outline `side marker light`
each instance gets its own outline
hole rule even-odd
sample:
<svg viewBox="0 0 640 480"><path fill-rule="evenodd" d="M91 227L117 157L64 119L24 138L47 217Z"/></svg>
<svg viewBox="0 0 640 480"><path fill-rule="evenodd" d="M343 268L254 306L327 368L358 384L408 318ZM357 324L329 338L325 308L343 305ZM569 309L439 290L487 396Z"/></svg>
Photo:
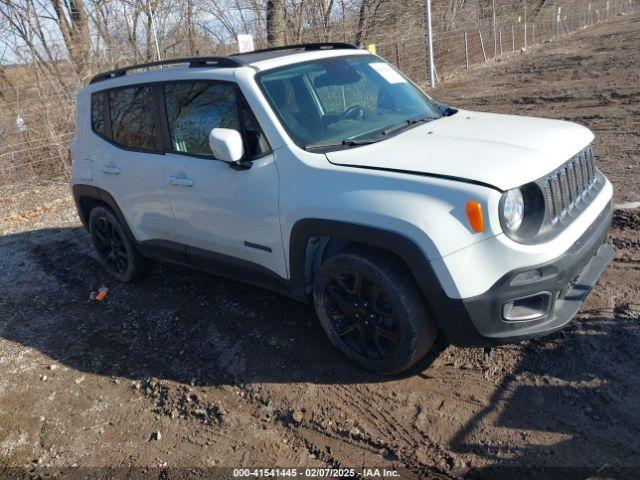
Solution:
<svg viewBox="0 0 640 480"><path fill-rule="evenodd" d="M481 203L476 201L466 201L466 212L470 225L474 232L479 233L484 232L484 221L482 207Z"/></svg>

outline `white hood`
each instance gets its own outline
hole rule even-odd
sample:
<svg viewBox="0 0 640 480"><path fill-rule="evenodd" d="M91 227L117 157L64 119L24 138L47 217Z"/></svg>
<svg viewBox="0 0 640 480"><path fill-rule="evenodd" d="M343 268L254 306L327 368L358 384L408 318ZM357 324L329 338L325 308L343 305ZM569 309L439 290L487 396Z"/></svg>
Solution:
<svg viewBox="0 0 640 480"><path fill-rule="evenodd" d="M456 114L413 128L381 142L354 148L330 152L326 154L331 163L348 166L368 167L438 175L471 180L491 185L503 190L516 187L537 179L549 173L589 144L595 138L589 129L571 122L530 117L474 112L460 110Z"/></svg>

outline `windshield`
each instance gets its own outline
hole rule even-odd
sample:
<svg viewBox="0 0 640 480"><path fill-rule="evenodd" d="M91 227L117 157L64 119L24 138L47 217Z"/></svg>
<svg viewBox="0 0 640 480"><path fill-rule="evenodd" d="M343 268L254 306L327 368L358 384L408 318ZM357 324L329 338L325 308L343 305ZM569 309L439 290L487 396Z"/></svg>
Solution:
<svg viewBox="0 0 640 480"><path fill-rule="evenodd" d="M392 132L397 133L410 126L442 116L436 104L397 71L374 55L352 55L311 61L269 70L258 75L258 82L287 131L297 145L303 148L314 147L353 146L383 139Z"/></svg>

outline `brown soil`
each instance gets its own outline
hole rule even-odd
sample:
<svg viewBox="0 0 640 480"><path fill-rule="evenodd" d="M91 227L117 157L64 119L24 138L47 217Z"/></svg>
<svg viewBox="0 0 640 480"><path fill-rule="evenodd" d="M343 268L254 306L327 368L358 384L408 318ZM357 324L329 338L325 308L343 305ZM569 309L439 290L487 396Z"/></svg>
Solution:
<svg viewBox="0 0 640 480"><path fill-rule="evenodd" d="M599 165L615 186L614 203L640 201L640 51L638 47L640 38L640 15L618 17L615 21L582 31L565 38L534 47L530 52L509 57L493 65L476 67L463 76L443 83L433 91L433 96L439 100L467 109L570 120L587 126L595 133L594 151L599 157Z"/></svg>
<svg viewBox="0 0 640 480"><path fill-rule="evenodd" d="M557 478L633 478L640 467L640 411L637 407L640 396L640 211L617 211L611 236L617 255L571 326L548 338L497 348L487 357L481 349L459 349L440 341L435 352L411 374L389 379L366 374L344 360L326 340L311 308L266 291L173 266L159 265L151 277L135 285L116 285L100 268L86 233L79 225L68 192L49 188L38 208L20 209L16 202L0 216L0 401L0 477L16 478L31 469L36 477L59 467L144 467L150 478L180 478L208 473L193 469L216 466L394 467L424 478ZM640 143L640 13L589 29L490 67L472 70L466 78L443 85L433 95L462 107L569 119L584 123L595 131L601 167L616 186L615 202L640 200L637 157ZM103 302L89 299L103 285L110 289ZM104 474L105 470L83 470L85 477Z"/></svg>

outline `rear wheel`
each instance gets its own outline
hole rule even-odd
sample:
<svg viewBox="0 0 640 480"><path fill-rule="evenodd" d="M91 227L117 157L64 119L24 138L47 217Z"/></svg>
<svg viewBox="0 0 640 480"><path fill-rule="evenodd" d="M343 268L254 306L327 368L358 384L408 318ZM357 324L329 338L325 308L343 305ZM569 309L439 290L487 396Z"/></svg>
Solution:
<svg viewBox="0 0 640 480"><path fill-rule="evenodd" d="M428 312L423 299L407 271L397 262L378 252L361 249L345 251L332 256L322 264L314 280L314 301L317 313L323 328L334 345L348 357L367 370L382 374L393 374L408 369L425 355L434 343L437 332L437 324Z"/></svg>
<svg viewBox="0 0 640 480"><path fill-rule="evenodd" d="M131 282L148 272L149 261L139 253L125 232L123 227L111 210L102 206L96 206L91 211L89 218L89 228L94 246L100 259L108 273L118 280L126 283Z"/></svg>

